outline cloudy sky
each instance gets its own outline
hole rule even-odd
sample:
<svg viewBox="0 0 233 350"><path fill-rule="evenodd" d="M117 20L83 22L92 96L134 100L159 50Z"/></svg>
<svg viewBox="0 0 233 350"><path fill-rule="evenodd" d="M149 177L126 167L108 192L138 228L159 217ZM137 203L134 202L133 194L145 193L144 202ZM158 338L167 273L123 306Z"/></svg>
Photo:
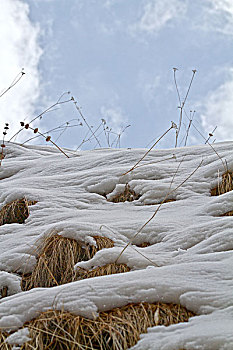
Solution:
<svg viewBox="0 0 233 350"><path fill-rule="evenodd" d="M172 121L179 124L180 106L184 100L194 69L197 70L183 111L183 116L178 145L184 145L186 139L190 116L194 118L189 131L187 145L205 143L198 131L206 137L218 126L211 141L232 140L233 118L233 0L54 0L1 0L0 23L0 43L1 47L0 66L1 73L0 92L7 88L23 67L26 74L15 86L0 98L0 126L2 131L5 121L10 123L9 139L18 129L20 120L29 121L45 109L55 103L64 92L71 91L71 95L64 95L61 101L74 97L85 119L84 121L72 101L58 106L30 125L44 131L62 126L50 134L61 145L75 149L82 144L82 149L98 147L118 146L119 134L126 128L120 138L120 146L125 147L146 147L170 127ZM175 130L171 129L160 143L160 147L173 147L175 143ZM18 135L16 141L25 141L33 136L33 131L25 130ZM177 68L176 77L180 97L179 101L174 80L173 67ZM99 142L90 134L86 121L93 132L99 127L95 134ZM43 143L43 139L39 138L32 142ZM196 111L194 115L189 110Z"/></svg>

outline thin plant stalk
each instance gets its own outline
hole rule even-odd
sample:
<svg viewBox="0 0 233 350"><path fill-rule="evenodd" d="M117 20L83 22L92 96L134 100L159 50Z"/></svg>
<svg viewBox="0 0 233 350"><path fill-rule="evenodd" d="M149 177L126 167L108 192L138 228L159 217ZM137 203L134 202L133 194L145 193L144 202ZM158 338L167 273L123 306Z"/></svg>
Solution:
<svg viewBox="0 0 233 350"><path fill-rule="evenodd" d="M61 95L61 96L56 103L47 108L42 112L31 120L28 124L30 124L35 121L35 120L40 119L44 116L43 115L49 112L55 107L60 105L65 104L73 100L71 97L70 99L63 101L61 101L61 97L63 97L65 93ZM24 131L24 127L22 127L10 138L8 142L12 141L23 129ZM68 95L68 92L67 93Z"/></svg>
<svg viewBox="0 0 233 350"><path fill-rule="evenodd" d="M192 124L195 112L194 110L192 116L191 114L191 110L190 112L190 116L189 123L186 134L184 146L188 145L187 144L187 140L189 135L190 127L191 129L191 124Z"/></svg>
<svg viewBox="0 0 233 350"><path fill-rule="evenodd" d="M213 135L217 128L217 125L210 134L209 132L209 135L206 141L205 142L206 145L210 139Z"/></svg>
<svg viewBox="0 0 233 350"><path fill-rule="evenodd" d="M147 155L155 146L171 129L176 128L176 124L172 122L172 123L171 127L166 130L159 138L150 148L143 156L132 168L122 175L125 175L134 170L137 166Z"/></svg>
<svg viewBox="0 0 233 350"><path fill-rule="evenodd" d="M80 107L78 106L76 101L74 101L75 108L76 108L84 122L87 126L93 136L96 140L98 144L100 147L101 149L101 145L99 141L93 132L92 128L90 126L87 122L84 116L81 111Z"/></svg>
<svg viewBox="0 0 233 350"><path fill-rule="evenodd" d="M181 104L181 100L177 83L176 76L176 72L177 68L173 68L174 74L174 80L178 96L179 102L180 102L180 106L178 107L180 110L180 115L179 119L178 128L176 132L176 135L175 148L177 147L178 139L181 127L183 116L183 110L187 99L191 88L196 71L195 69L191 71L193 72L193 74L190 81L185 97L183 102Z"/></svg>
<svg viewBox="0 0 233 350"><path fill-rule="evenodd" d="M18 74L17 75L11 83L9 87L2 91L4 92L0 93L0 98L5 94L19 82L25 73L22 68L22 71Z"/></svg>
<svg viewBox="0 0 233 350"><path fill-rule="evenodd" d="M50 132L56 131L63 130L67 127L68 128L79 126L80 126L80 124L70 125L65 126L64 123L59 126L52 129L48 130L45 132L43 133L45 134L52 133ZM28 139L19 145L21 145L21 146L26 144L26 143L31 141L41 136L42 135L37 135ZM67 121L66 124L68 123ZM57 141L56 139L55 142Z"/></svg>
<svg viewBox="0 0 233 350"><path fill-rule="evenodd" d="M115 262L116 264L124 252L127 248L132 242L141 232L156 215L159 210L168 197L170 195L176 191L178 189L193 176L196 171L200 168L203 162L203 159L199 164L189 176L184 180L176 187L172 190L169 191L166 195L163 200L157 208L153 214L141 227L136 233L133 237L126 245L122 250ZM179 165L174 175L171 183L170 186L171 188L171 185L174 180L175 175L176 175L180 165L183 160L182 160Z"/></svg>
<svg viewBox="0 0 233 350"><path fill-rule="evenodd" d="M228 169L224 163L224 162L222 158L219 154L215 149L212 144L211 144L207 141L206 143L208 144L220 160L221 161L225 172L229 171L228 170ZM206 139L203 135L198 129L193 122L192 125L195 129L200 135L205 141Z"/></svg>
<svg viewBox="0 0 233 350"><path fill-rule="evenodd" d="M50 136L48 137L47 137L42 133L37 130L37 133L41 136L45 138L47 142L48 141L51 142L56 148L68 158L70 157L56 144L56 143L51 140ZM28 125L28 128L32 130L32 131L36 130L34 129Z"/></svg>

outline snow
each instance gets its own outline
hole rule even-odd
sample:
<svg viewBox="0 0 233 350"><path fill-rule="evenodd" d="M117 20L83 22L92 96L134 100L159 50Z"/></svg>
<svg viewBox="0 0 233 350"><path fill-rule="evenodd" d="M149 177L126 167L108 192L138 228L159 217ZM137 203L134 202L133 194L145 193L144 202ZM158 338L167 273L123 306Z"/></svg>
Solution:
<svg viewBox="0 0 233 350"><path fill-rule="evenodd" d="M5 287L7 287L7 295L12 295L21 292L21 288L20 284L21 282L21 278L18 276L14 274L3 271L0 271L0 290L1 290Z"/></svg>
<svg viewBox="0 0 233 350"><path fill-rule="evenodd" d="M29 333L29 331L27 327L21 329L7 337L6 342L9 344L13 345L17 344L18 345L22 345L26 342L30 340Z"/></svg>
<svg viewBox="0 0 233 350"><path fill-rule="evenodd" d="M216 186L218 181L218 174L224 171L222 162L208 145L164 150L152 150L135 170L123 176L146 152L142 149L104 149L74 152L66 149L69 159L52 147L38 146L22 146L15 144L7 144L5 158L0 169L0 209L12 200L25 197L38 203L30 207L30 215L24 224L7 224L0 227L0 287L8 285L9 296L0 300L0 328L8 330L18 330L27 322L49 308L63 309L79 315L91 318L96 317L100 311L107 310L133 302L167 302L180 303L197 314L188 322L167 327L159 326L149 329L132 349L138 350L171 349L194 349L229 350L233 349L233 268L233 246L232 217L219 217L224 213L233 209L233 193L229 192L218 197L210 197L210 189ZM31 272L36 262L35 252L43 237L52 233L56 233L84 242L94 244L93 235L99 235L109 237L114 241L115 247L101 250L90 261L80 262L75 266L90 269L116 261L126 244L131 243L120 257L119 262L127 264L132 270L127 273L100 277L83 280L52 288L38 288L25 292L20 290L20 278L16 272ZM123 190L126 183L141 197L134 202L114 203L106 200ZM213 145L219 155L227 162L229 169L233 169L233 143L227 142ZM180 185L196 169L195 173L181 186L168 197L176 201L162 204L156 216L143 228L144 223L152 216L167 193ZM150 242L150 246L142 248L136 246L144 242Z"/></svg>

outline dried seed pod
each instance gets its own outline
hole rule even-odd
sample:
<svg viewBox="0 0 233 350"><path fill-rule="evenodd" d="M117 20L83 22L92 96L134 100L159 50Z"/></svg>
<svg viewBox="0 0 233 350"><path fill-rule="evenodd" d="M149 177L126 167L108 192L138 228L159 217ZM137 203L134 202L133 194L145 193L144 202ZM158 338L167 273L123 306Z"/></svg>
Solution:
<svg viewBox="0 0 233 350"><path fill-rule="evenodd" d="M20 124L23 128L24 124L25 126L24 122L20 122Z"/></svg>
<svg viewBox="0 0 233 350"><path fill-rule="evenodd" d="M29 124L26 124L25 127L25 129L29 129Z"/></svg>
<svg viewBox="0 0 233 350"><path fill-rule="evenodd" d="M34 131L34 133L37 133L38 132L38 128L35 128Z"/></svg>
<svg viewBox="0 0 233 350"><path fill-rule="evenodd" d="M46 139L47 142L51 140L51 136L47 136Z"/></svg>

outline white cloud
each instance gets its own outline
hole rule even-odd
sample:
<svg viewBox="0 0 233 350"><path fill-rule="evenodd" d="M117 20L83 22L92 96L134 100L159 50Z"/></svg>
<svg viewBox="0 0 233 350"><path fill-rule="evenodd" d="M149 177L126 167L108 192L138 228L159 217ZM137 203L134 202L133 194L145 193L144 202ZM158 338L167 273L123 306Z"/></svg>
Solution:
<svg viewBox="0 0 233 350"><path fill-rule="evenodd" d="M10 127L9 136L19 129L19 122L26 117L31 117L34 110L34 105L40 93L40 84L38 66L39 61L42 51L38 43L39 27L31 22L29 18L29 6L21 0L1 0L0 23L0 45L1 49L0 62L0 92L8 87L17 74L24 68L26 73L18 84L3 96L0 99L0 126L2 130L5 122L10 122ZM0 139L2 131L0 129Z"/></svg>
<svg viewBox="0 0 233 350"><path fill-rule="evenodd" d="M209 94L202 105L203 112L201 116L202 125L207 134L210 132L217 126L217 130L215 131L214 136L217 141L225 141L233 139L233 89L233 68L229 70L229 76L227 81L225 82L214 91Z"/></svg>
<svg viewBox="0 0 233 350"><path fill-rule="evenodd" d="M148 108L150 107L150 104L154 102L156 98L156 96L158 92L158 88L160 87L161 79L158 75L153 77L153 76L144 75L142 72L140 75L139 73L139 79L138 86L142 93L142 94L144 101Z"/></svg>
<svg viewBox="0 0 233 350"><path fill-rule="evenodd" d="M143 32L151 33L151 34L159 32L166 25L173 20L182 16L186 13L187 9L187 4L185 0L182 1L178 0L154 0L150 1L144 6L143 13L138 23L134 24L132 28L133 32L139 30Z"/></svg>
<svg viewBox="0 0 233 350"><path fill-rule="evenodd" d="M111 127L113 132L119 133L124 126L125 128L127 121L127 119L120 108L121 107L114 107L108 108L104 106L102 106L101 109L101 114L104 120L105 119L106 119L108 126Z"/></svg>
<svg viewBox="0 0 233 350"><path fill-rule="evenodd" d="M196 25L197 27L207 31L213 31L221 33L221 34L233 36L233 4L232 0L208 0L205 4L201 3L200 13L196 19Z"/></svg>

